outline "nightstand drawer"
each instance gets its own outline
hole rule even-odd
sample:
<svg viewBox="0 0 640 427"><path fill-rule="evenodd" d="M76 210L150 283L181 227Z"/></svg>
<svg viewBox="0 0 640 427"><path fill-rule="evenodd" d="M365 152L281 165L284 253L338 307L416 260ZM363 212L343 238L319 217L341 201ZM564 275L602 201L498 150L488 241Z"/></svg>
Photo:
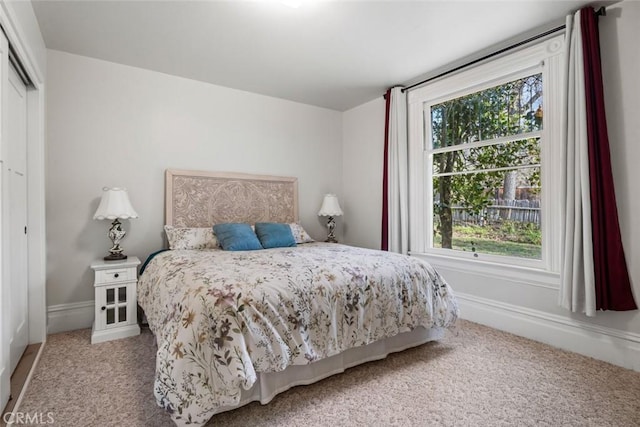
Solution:
<svg viewBox="0 0 640 427"><path fill-rule="evenodd" d="M136 274L135 268L125 268L121 269L112 269L108 270L96 271L95 280L96 284L111 283L115 283L129 281L137 279Z"/></svg>

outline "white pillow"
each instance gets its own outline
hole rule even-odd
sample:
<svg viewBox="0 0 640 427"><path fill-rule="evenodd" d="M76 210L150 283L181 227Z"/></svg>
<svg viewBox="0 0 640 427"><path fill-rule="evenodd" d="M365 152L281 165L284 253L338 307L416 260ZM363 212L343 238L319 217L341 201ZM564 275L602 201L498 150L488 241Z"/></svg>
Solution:
<svg viewBox="0 0 640 427"><path fill-rule="evenodd" d="M291 229L292 233L297 244L315 242L299 223L290 223L289 225Z"/></svg>
<svg viewBox="0 0 640 427"><path fill-rule="evenodd" d="M169 244L169 248L173 250L176 249L219 249L219 243L213 231L212 227L204 228L174 227L170 225L165 225L164 228Z"/></svg>

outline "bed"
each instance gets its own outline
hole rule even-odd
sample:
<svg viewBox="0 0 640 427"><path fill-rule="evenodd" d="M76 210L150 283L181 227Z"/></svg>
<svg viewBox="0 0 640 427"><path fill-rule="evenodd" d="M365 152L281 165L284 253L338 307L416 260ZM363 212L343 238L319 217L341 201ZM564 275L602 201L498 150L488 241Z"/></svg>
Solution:
<svg viewBox="0 0 640 427"><path fill-rule="evenodd" d="M429 264L413 257L331 243L311 242L303 235L296 246L247 251L227 251L212 247L167 250L157 254L146 263L138 284L138 299L158 344L154 392L157 403L170 413L176 425L204 425L214 414L257 401L266 404L277 394L297 385L309 384L361 363L386 357L390 353L442 338L444 329L453 325L458 315L457 303L449 286ZM271 222L285 224L298 224L297 182L295 178L167 170L166 175L166 225L185 229L209 229L214 224Z"/></svg>

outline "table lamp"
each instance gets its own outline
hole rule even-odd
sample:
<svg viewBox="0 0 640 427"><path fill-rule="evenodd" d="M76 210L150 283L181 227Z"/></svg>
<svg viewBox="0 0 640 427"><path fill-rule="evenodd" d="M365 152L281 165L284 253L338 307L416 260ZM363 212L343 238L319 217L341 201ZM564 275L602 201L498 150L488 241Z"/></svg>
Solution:
<svg viewBox="0 0 640 427"><path fill-rule="evenodd" d="M318 214L320 216L327 216L328 218L327 229L328 227L328 236L326 242L337 243L334 233L335 225L335 221L334 217L343 215L343 211L340 207L337 196L333 194L325 194L322 205Z"/></svg>
<svg viewBox="0 0 640 427"><path fill-rule="evenodd" d="M112 247L109 251L109 255L104 257L104 261L119 261L127 259L127 256L123 254L123 248L120 247L120 241L124 238L126 231L122 229L120 219L138 218L138 215L131 204L126 189L116 187L112 188L104 187L100 203L92 219L102 220L107 219L113 220L112 224L108 232L108 236L112 242Z"/></svg>

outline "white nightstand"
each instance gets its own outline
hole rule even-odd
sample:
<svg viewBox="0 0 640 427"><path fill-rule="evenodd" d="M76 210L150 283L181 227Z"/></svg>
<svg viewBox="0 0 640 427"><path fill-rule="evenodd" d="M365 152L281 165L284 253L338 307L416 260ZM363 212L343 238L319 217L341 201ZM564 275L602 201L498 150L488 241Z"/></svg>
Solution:
<svg viewBox="0 0 640 427"><path fill-rule="evenodd" d="M137 257L129 256L126 260L119 262L109 262L102 260L92 262L91 267L95 273L94 287L95 291L95 318L93 326L91 340L91 344L138 335L140 331L137 321L137 266L141 263Z"/></svg>

